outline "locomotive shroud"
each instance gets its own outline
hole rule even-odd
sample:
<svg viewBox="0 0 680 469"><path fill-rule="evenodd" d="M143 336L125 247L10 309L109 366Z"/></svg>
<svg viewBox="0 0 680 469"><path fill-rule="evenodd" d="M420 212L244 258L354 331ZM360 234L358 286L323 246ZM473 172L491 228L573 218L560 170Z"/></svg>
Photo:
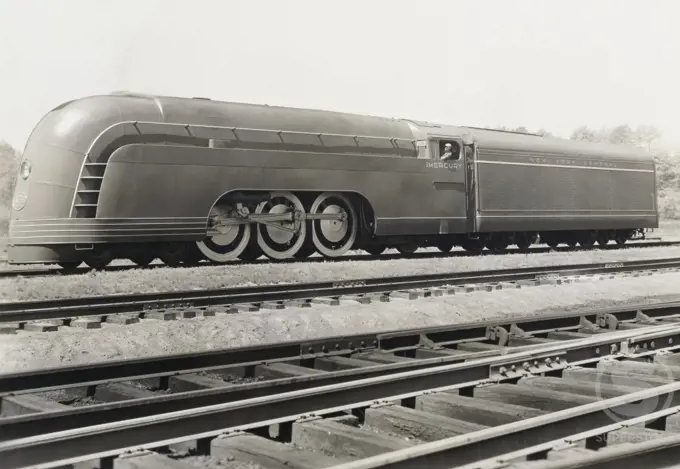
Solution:
<svg viewBox="0 0 680 469"><path fill-rule="evenodd" d="M437 246L446 251L455 243L471 250L502 249L512 243L524 248L539 238L550 245L624 242L637 230L658 227L654 160L646 152L632 148L481 129L322 111L125 93L85 98L63 104L46 115L35 128L26 146L11 208L9 263L47 263L104 265L117 256L145 264L158 255L167 264L195 261L204 256L219 262L237 257L245 259L265 254L270 258L303 257L316 250L330 257L356 247L377 253L392 245L407 253L420 246ZM440 159L444 142L456 142L460 150L452 160Z"/></svg>

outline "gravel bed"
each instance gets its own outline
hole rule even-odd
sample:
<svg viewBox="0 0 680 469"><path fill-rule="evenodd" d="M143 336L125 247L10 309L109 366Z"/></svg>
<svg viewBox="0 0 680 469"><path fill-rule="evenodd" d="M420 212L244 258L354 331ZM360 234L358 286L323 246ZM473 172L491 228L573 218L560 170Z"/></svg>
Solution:
<svg viewBox="0 0 680 469"><path fill-rule="evenodd" d="M234 385L249 384L266 380L264 377L243 377L232 375L223 375L215 372L209 371L207 372L200 372L196 374L208 378Z"/></svg>
<svg viewBox="0 0 680 469"><path fill-rule="evenodd" d="M91 397L87 397L85 398L79 399L74 401L68 404L72 407L83 407L90 406L98 404L102 404L106 402L104 401L97 400Z"/></svg>
<svg viewBox="0 0 680 469"><path fill-rule="evenodd" d="M382 260L376 261L321 262L284 264L269 264L226 266L215 266L195 268L162 268L150 270L133 270L118 272L93 272L65 277L13 278L0 278L0 302L117 294L208 289L255 285L347 280L351 279L500 269L600 262L615 262L672 257L680 257L680 247L666 248L640 248L611 251L594 251L563 253L519 254L458 258Z"/></svg>
<svg viewBox="0 0 680 469"><path fill-rule="evenodd" d="M203 469L268 469L263 466L249 462L244 462L209 456L189 456L185 457L175 458L182 462L195 467Z"/></svg>
<svg viewBox="0 0 680 469"><path fill-rule="evenodd" d="M608 306L629 303L651 303L680 298L677 286L680 282L680 273L666 273L647 277L631 277L581 283L501 290L380 303L332 306L317 305L311 308L294 308L167 321L145 319L137 324L123 326L104 323L101 329L86 330L73 328L47 333L21 333L1 337L0 345L0 373L65 364L81 364L113 359L148 357L157 355L317 338L336 335L384 331L397 329L466 323L576 309L585 307Z"/></svg>

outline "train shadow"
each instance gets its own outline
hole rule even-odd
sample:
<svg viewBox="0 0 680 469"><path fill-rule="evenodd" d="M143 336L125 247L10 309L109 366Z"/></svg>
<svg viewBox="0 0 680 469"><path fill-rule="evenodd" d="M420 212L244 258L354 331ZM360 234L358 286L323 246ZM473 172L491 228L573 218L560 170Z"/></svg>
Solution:
<svg viewBox="0 0 680 469"><path fill-rule="evenodd" d="M480 254L461 250L444 253L436 251L432 252L418 252L408 255L397 253L387 253L377 256L366 254L350 254L335 258L326 258L317 254L301 259L296 258L281 260L273 260L264 257L253 261L242 261L238 260L224 263L217 263L206 261L202 261L195 265L186 265L174 267L169 267L159 261L146 267L140 267L133 264L125 265L110 266L102 270L108 272L123 271L135 269L148 270L167 268L180 269L204 267L280 264L321 263L402 260L425 259L462 258L493 256L522 255L556 252L577 252L615 250L621 250L634 248L659 247L678 245L680 241L670 241L666 242L653 242L633 244L619 246L615 244L590 248L576 247L572 248L567 246L554 248L544 247L538 247L525 251L521 251L517 248L509 248L501 254L485 250ZM52 274L69 275L76 275L91 272L97 270L87 267L80 267L74 270L50 269L46 273L43 269L32 275L48 275ZM20 274L25 275L29 272L25 271Z"/></svg>

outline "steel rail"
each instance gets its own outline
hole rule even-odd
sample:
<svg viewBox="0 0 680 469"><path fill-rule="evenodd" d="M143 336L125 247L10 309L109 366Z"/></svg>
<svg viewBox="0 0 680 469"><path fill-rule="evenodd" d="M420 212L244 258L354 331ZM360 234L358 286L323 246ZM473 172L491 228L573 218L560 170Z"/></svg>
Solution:
<svg viewBox="0 0 680 469"><path fill-rule="evenodd" d="M303 377L284 378L254 383L213 388L118 402L71 408L59 411L32 414L0 419L0 441L37 435L47 428L57 431L77 428L87 425L108 423L138 417L194 408L328 385L413 370L423 369L470 360L497 356L509 350L513 353L539 350L547 344L537 344L496 350L458 354L454 356L415 360L411 362L372 366ZM555 316L551 318L539 319L532 318L510 324L491 322L456 328L437 327L384 333L377 335L378 345L375 349L390 353L419 347L419 341L423 338L432 345L451 344L486 338L491 330L496 332L500 326L509 331L513 325L529 333L577 329L579 325L575 316ZM680 303L676 309L668 304L654 305L654 310L660 314L680 311ZM301 355L302 359L339 354L350 354L351 350L343 349L335 352ZM620 322L630 321L636 309L618 311ZM599 322L616 328L607 315L617 315L610 310L601 314ZM11 394L45 391L49 389L44 384L42 389L22 389ZM14 375L16 383L30 382L31 376ZM78 387L102 384L106 381L73 384L69 387ZM677 317L673 315L656 315L651 313L648 318ZM324 342L317 342L311 349L319 350ZM330 338L327 346L338 343L337 338ZM130 380L130 377L120 377L119 380ZM643 336L650 341L658 338ZM54 390L63 388L55 385ZM172 375L181 374L173 371Z"/></svg>
<svg viewBox="0 0 680 469"><path fill-rule="evenodd" d="M680 459L680 435L675 434L657 439L638 443L634 445L600 449L591 455L578 456L573 459L564 461L546 461L539 469L620 469L624 467L635 469L639 468L652 469L661 469L678 468L677 463Z"/></svg>
<svg viewBox="0 0 680 469"><path fill-rule="evenodd" d="M498 368L515 366L521 371L524 363L538 362L535 373L562 368L568 363L575 364L601 359L610 355L611 345L615 345L617 350L626 349L631 343L640 344L635 338L637 334L654 332L675 344L680 338L680 325L651 326L642 330L620 331L548 346L538 352L524 352L378 377L205 407L24 438L0 443L0 457L6 469L40 465L47 467L92 455L115 456L125 451L156 447L170 441L214 437L228 429L260 426L296 420L312 412L319 415L369 406L377 399L401 399L418 396L427 391L458 389L501 380ZM501 454L529 442L539 443L563 436L605 425L610 417L605 411L618 408L637 401L662 396L667 397L672 406L680 405L680 382L640 392L477 432L468 436L456 437L364 460L342 468L419 467L449 468L452 462L472 461L481 454ZM551 358L552 365L543 365L545 358Z"/></svg>
<svg viewBox="0 0 680 469"><path fill-rule="evenodd" d="M650 423L680 413L680 405L649 413L639 417L635 417L589 430L585 432L570 435L566 437L503 454L499 456L482 460L456 467L455 469L503 469L513 462L533 456L536 460L541 456L547 456L550 451L558 451L575 447L577 442L592 440L617 430L633 427L642 424L646 426ZM617 447L612 448L605 446L590 455L583 457L578 456L566 462L559 460L559 467L563 467L562 464L566 464L565 468L575 468L582 467L577 461L600 461L599 456L608 455L604 460L609 461L611 456L619 454L623 448L624 457L635 456L639 450L647 451L639 446L631 451L626 451L625 448ZM547 466L553 467L553 463L541 464L541 469L546 469Z"/></svg>
<svg viewBox="0 0 680 469"><path fill-rule="evenodd" d="M665 404L671 407L680 407L680 383L672 383L548 414L490 428L465 435L452 437L406 449L386 453L354 462L337 465L332 469L419 469L424 467L435 469L452 469L452 463L459 465L473 462L478 459L480 454L489 455L499 455L531 445L539 444L553 439L608 426L611 421L611 415L608 411L613 412L635 402L656 398L656 409L663 410L659 407Z"/></svg>
<svg viewBox="0 0 680 469"><path fill-rule="evenodd" d="M467 324L398 330L259 345L206 351L164 355L132 359L106 361L83 365L70 365L0 374L0 395L41 392L53 389L88 386L109 382L184 374L211 369L253 365L321 356L349 354L364 350L393 350L419 347L423 339L442 345L486 338L490 329L504 328L507 332L514 326L528 333L556 330L575 330L581 326L584 319L603 329L615 329L618 322L632 322L642 312L652 320L680 314L680 301L652 304L635 304L618 307L587 309L556 313L538 317L532 316Z"/></svg>
<svg viewBox="0 0 680 469"><path fill-rule="evenodd" d="M398 290L476 283L531 280L543 275L576 275L625 272L680 267L680 258L659 259L608 263L579 264L438 274L376 278L370 278L295 284L283 284L210 290L117 295L0 303L0 322L18 323L23 322L66 318L76 316L98 316L122 313L141 312L152 309L182 307L201 307L247 303L257 303L388 292Z"/></svg>
<svg viewBox="0 0 680 469"><path fill-rule="evenodd" d="M300 259L296 258L281 260L260 259L253 261L233 261L221 264L215 264L207 261L201 262L196 266L192 265L183 265L175 267L171 267L161 263L142 267L135 265L116 265L97 270L108 272L124 271L136 269L145 270L151 270L161 268L190 268L228 265L294 264L301 263L363 261L413 259L429 259L463 257L472 257L512 254L535 254L553 252L579 252L592 250L593 248L559 246L555 248L541 247L531 247L528 252L521 251L517 248L509 248L502 254L485 251L481 254L471 253L466 251L442 252L423 252L411 254L406 256L401 254L384 254L377 256L367 254L351 254L334 258L326 258L322 256ZM61 268L22 268L0 270L0 278L25 277L34 277L60 275L68 276L84 274L96 269L81 267L73 270L65 270ZM680 241L659 241L648 238L639 242L631 243L623 246L613 245L599 246L595 249L599 251L663 247L670 247L680 245Z"/></svg>
<svg viewBox="0 0 680 469"><path fill-rule="evenodd" d="M209 406L325 386L446 365L484 358L497 357L502 351L484 351L455 356L415 360L411 362L369 366L356 369L343 370L308 376L274 379L261 382L204 389L138 399L76 407L61 410L0 418L0 442L15 439L31 437L42 434L45 428L55 431L69 430L94 425L105 424L129 419ZM525 352L537 352L545 348L545 343L511 348L514 353Z"/></svg>

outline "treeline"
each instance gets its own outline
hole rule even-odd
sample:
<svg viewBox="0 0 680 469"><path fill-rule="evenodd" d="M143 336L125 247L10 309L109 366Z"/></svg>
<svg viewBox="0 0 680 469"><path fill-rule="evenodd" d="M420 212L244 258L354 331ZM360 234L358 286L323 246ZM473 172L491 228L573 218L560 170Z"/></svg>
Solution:
<svg viewBox="0 0 680 469"><path fill-rule="evenodd" d="M5 218L8 213L21 157L20 152L4 141L0 141L0 219Z"/></svg>

